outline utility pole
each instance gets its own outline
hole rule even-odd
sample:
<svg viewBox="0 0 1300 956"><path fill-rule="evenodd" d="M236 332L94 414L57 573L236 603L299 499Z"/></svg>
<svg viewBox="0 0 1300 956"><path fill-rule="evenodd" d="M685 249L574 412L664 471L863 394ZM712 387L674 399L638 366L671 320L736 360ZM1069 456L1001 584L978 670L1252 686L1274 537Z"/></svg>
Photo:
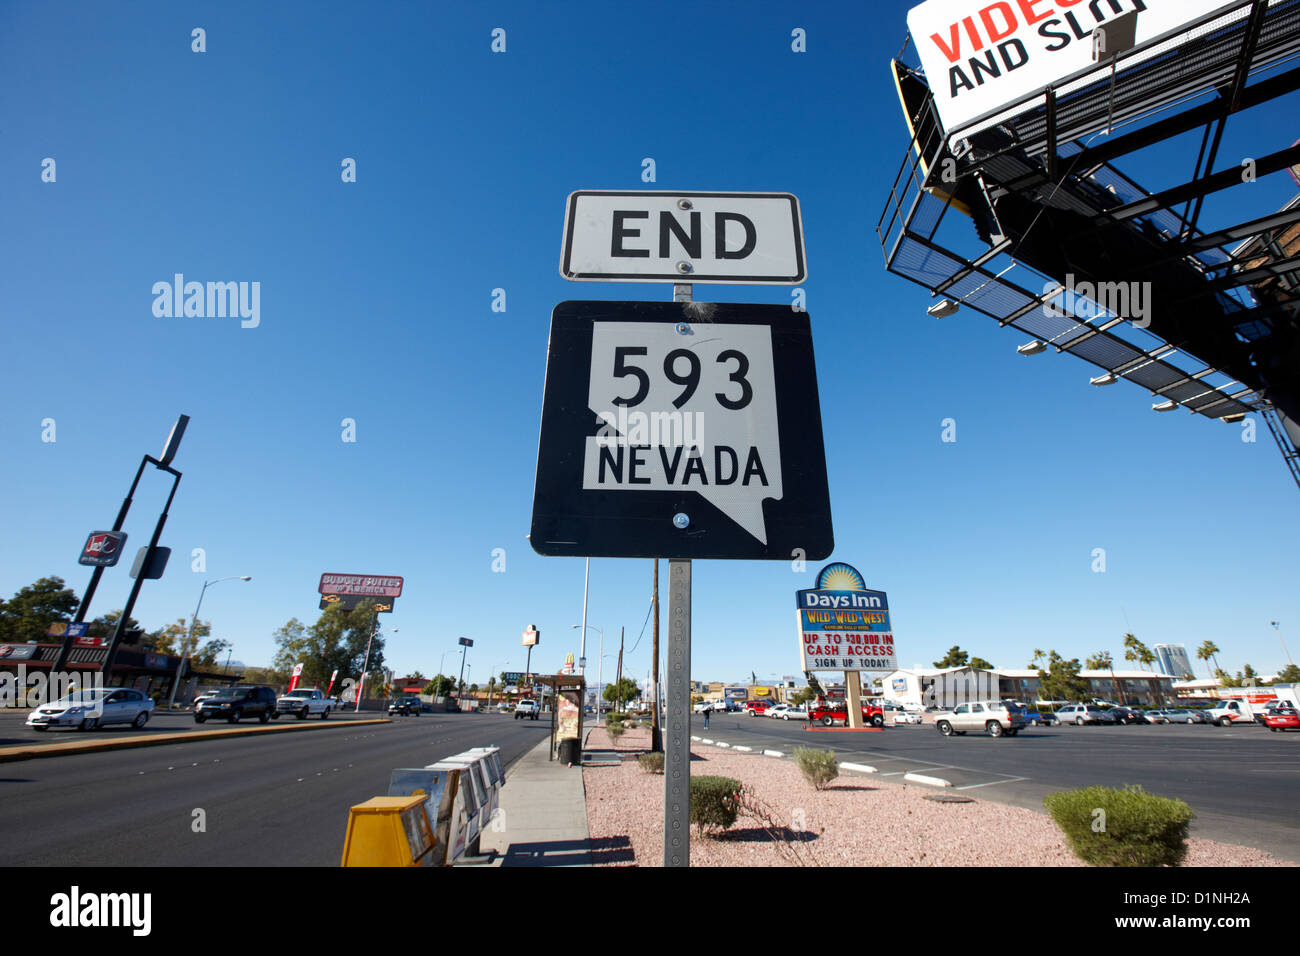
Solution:
<svg viewBox="0 0 1300 956"><path fill-rule="evenodd" d="M662 752L659 705L659 578L658 559L654 559L652 611L653 620L652 639L652 659L651 748L652 752Z"/></svg>
<svg viewBox="0 0 1300 956"><path fill-rule="evenodd" d="M618 706L618 711L622 712L623 697L622 696L623 690L621 682L622 678L623 655L624 639L624 628L620 628L620 648L616 673L616 682Z"/></svg>

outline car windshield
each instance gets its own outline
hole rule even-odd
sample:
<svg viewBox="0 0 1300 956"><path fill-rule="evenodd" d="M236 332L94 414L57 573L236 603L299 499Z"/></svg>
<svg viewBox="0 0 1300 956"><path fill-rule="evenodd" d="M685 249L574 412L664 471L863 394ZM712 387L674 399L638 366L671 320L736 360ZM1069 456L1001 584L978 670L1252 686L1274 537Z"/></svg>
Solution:
<svg viewBox="0 0 1300 956"><path fill-rule="evenodd" d="M87 689L76 691L62 698L54 703L67 704L91 702L103 698L117 688L101 688L99 689Z"/></svg>
<svg viewBox="0 0 1300 956"><path fill-rule="evenodd" d="M292 691L287 694L286 697L297 698L307 698L312 695L312 691Z"/></svg>

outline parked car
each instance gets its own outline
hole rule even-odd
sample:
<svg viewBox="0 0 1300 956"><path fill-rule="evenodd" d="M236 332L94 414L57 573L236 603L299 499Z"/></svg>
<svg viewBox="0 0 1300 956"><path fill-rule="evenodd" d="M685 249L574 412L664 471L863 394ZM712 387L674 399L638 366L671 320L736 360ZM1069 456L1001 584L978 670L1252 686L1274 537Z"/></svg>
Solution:
<svg viewBox="0 0 1300 956"><path fill-rule="evenodd" d="M323 719L327 719L334 708L334 700L325 696L318 688L304 688L290 691L277 699L273 717L292 714L303 720L313 713Z"/></svg>
<svg viewBox="0 0 1300 956"><path fill-rule="evenodd" d="M767 712L766 716L770 718L789 720L793 719L802 720L808 719L808 712L804 709L800 707L796 707L783 703L772 706Z"/></svg>
<svg viewBox="0 0 1300 956"><path fill-rule="evenodd" d="M923 718L921 714L912 712L900 708L892 712L892 718L895 725L910 724L914 724L918 725L923 723Z"/></svg>
<svg viewBox="0 0 1300 956"><path fill-rule="evenodd" d="M88 731L100 726L117 723L128 724L138 729L145 727L155 707L155 702L136 689L108 687L81 689L57 700L37 707L27 716L26 725L38 731L46 731L50 727L66 726Z"/></svg>
<svg viewBox="0 0 1300 956"><path fill-rule="evenodd" d="M1132 724L1149 724L1150 722L1142 710L1125 706L1119 706L1110 709L1111 714L1117 724L1131 725Z"/></svg>
<svg viewBox="0 0 1300 956"><path fill-rule="evenodd" d="M720 710L720 702L716 701L708 701L706 700L694 705L692 709L694 713L698 714L703 713L707 710L711 713Z"/></svg>
<svg viewBox="0 0 1300 956"><path fill-rule="evenodd" d="M420 716L422 708L422 703L418 697L406 696L393 700L390 704L388 710L389 715Z"/></svg>
<svg viewBox="0 0 1300 956"><path fill-rule="evenodd" d="M1075 703L1059 708L1056 712L1056 717L1059 723L1080 726L1087 724L1115 724L1115 718L1111 711L1092 704Z"/></svg>
<svg viewBox="0 0 1300 956"><path fill-rule="evenodd" d="M523 699L518 702L515 708L514 715L514 719L518 720L527 718L535 721L539 719L540 713L540 707L537 701L533 699Z"/></svg>
<svg viewBox="0 0 1300 956"><path fill-rule="evenodd" d="M236 723L245 717L257 717L262 724L268 722L276 713L277 698L272 688L264 685L236 685L203 702L195 711L194 718L196 723L203 723L210 719L224 718L231 723Z"/></svg>
<svg viewBox="0 0 1300 956"><path fill-rule="evenodd" d="M1269 710L1264 716L1264 724L1273 732L1292 730L1300 730L1300 711L1292 707L1286 706L1280 706Z"/></svg>
<svg viewBox="0 0 1300 956"><path fill-rule="evenodd" d="M1026 726L1025 711L1019 704L996 701L983 701L960 704L950 711L941 712L935 716L935 724L943 736L963 735L971 730L983 730L993 737L1014 736Z"/></svg>
<svg viewBox="0 0 1300 956"><path fill-rule="evenodd" d="M1200 722L1192 711L1185 709L1167 709L1160 712L1158 717L1152 718L1154 723L1166 724L1179 723L1192 725Z"/></svg>
<svg viewBox="0 0 1300 956"><path fill-rule="evenodd" d="M1050 711L1042 711L1033 707L1025 707L1025 715L1027 723L1032 726L1049 725L1055 725L1060 723L1056 715Z"/></svg>
<svg viewBox="0 0 1300 956"><path fill-rule="evenodd" d="M744 712L749 716L764 716L773 705L771 701L763 699L748 700L744 707Z"/></svg>

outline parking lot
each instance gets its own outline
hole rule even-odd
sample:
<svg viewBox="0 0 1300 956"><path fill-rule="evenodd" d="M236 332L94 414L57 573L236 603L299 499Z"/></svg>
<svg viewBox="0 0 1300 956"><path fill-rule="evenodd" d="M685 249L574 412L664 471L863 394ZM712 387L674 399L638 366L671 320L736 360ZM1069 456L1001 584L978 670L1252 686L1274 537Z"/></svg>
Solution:
<svg viewBox="0 0 1300 956"><path fill-rule="evenodd" d="M944 738L932 724L899 726L877 731L815 730L802 723L731 714L712 716L708 731L699 716L692 718L692 735L729 744L789 751L798 746L832 749L841 760L873 766L881 777L899 782L905 773L919 773L949 781L954 792L1041 810L1043 797L1054 791L1097 784L1118 787L1134 783L1153 793L1185 800L1197 813L1194 834L1260 848L1300 863L1300 802L1296 798L1300 777L1300 734L1272 733L1261 726L1165 725L1029 727L1014 737L993 738L976 733Z"/></svg>

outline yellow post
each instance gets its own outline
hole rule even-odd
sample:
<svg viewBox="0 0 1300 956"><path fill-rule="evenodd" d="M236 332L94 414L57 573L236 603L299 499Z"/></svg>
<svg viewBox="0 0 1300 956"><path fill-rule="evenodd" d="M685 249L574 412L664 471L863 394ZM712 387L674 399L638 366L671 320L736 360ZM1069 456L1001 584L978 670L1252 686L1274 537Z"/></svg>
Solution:
<svg viewBox="0 0 1300 956"><path fill-rule="evenodd" d="M425 807L426 794L403 797L379 796L351 808L341 865L346 867L428 866L434 856L435 840Z"/></svg>

